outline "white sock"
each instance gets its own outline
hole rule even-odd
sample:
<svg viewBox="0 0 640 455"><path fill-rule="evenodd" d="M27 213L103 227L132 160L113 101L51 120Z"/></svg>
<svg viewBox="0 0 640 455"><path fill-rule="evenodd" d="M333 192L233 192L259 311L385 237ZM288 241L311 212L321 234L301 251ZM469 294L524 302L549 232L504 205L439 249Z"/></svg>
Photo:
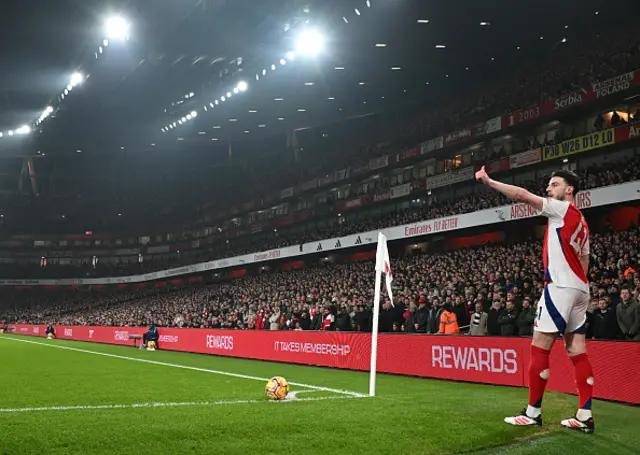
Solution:
<svg viewBox="0 0 640 455"><path fill-rule="evenodd" d="M576 417L578 420L585 421L592 417L592 413L591 410L581 409L580 408L577 412Z"/></svg>
<svg viewBox="0 0 640 455"><path fill-rule="evenodd" d="M526 414L528 417L533 418L537 418L541 413L541 408L537 408L530 405L527 406Z"/></svg>

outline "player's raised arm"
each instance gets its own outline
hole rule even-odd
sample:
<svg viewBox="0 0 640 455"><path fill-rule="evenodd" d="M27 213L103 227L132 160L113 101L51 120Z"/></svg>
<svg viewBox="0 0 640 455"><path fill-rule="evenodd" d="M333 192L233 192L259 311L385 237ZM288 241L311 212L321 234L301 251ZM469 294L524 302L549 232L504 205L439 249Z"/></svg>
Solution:
<svg viewBox="0 0 640 455"><path fill-rule="evenodd" d="M476 180L481 181L488 186L496 190L515 202L522 202L531 206L538 211L542 211L544 202L544 198L533 194L526 189L516 186L499 182L490 178L487 173L484 166L475 174Z"/></svg>

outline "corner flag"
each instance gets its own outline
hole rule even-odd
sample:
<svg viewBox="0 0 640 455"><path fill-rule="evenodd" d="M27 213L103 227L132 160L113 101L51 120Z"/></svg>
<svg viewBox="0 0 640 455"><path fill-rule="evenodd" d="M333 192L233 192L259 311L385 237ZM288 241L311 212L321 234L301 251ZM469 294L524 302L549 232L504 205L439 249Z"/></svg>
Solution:
<svg viewBox="0 0 640 455"><path fill-rule="evenodd" d="M387 245L387 237L379 231L376 258L376 271L384 273L385 277L386 286L389 298L391 302L392 306L394 306L391 286L392 279L393 279L390 267L390 260Z"/></svg>

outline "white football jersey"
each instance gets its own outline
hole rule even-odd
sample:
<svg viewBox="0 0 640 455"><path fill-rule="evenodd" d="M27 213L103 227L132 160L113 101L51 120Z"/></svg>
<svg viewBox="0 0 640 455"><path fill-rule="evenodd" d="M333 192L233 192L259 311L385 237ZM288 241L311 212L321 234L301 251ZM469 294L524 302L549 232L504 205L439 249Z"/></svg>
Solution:
<svg viewBox="0 0 640 455"><path fill-rule="evenodd" d="M545 273L545 284L552 282L559 287L573 288L589 293L588 279L581 265L580 258L589 255L589 228L581 212L574 204L549 198L544 198L541 215L548 217L548 222L543 247L543 258Z"/></svg>

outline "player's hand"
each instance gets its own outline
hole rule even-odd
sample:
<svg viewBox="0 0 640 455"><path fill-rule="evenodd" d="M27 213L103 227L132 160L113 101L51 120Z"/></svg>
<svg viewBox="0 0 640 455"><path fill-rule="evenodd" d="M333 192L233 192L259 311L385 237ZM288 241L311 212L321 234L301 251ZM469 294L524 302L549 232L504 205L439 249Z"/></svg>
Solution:
<svg viewBox="0 0 640 455"><path fill-rule="evenodd" d="M478 171L475 173L475 177L477 181L482 181L484 184L489 178L489 177L485 169L485 166L481 166L483 167Z"/></svg>

